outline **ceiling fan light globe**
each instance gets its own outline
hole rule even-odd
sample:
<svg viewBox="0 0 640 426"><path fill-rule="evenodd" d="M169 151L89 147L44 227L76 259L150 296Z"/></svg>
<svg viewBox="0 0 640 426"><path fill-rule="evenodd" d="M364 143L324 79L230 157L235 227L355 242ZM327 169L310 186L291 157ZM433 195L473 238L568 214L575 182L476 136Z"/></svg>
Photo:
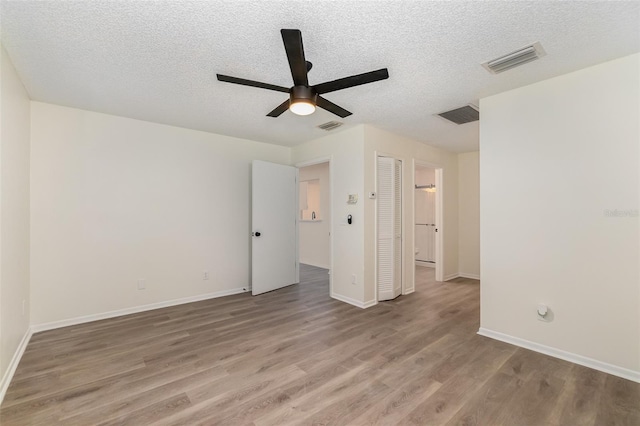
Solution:
<svg viewBox="0 0 640 426"><path fill-rule="evenodd" d="M289 108L292 113L299 115L310 115L315 111L316 107L310 102L306 100L298 100L291 103Z"/></svg>

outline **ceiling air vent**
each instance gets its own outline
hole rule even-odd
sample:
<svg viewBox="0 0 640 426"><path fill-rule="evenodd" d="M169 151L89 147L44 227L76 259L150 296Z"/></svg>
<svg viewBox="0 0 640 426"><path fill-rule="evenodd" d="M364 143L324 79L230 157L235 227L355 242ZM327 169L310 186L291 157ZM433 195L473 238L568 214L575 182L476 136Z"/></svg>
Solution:
<svg viewBox="0 0 640 426"><path fill-rule="evenodd" d="M463 124L479 120L479 112L477 108L471 105L468 105L463 107L441 113L437 114L442 117L457 124Z"/></svg>
<svg viewBox="0 0 640 426"><path fill-rule="evenodd" d="M494 74L500 73L524 64L540 58L546 55L546 53L539 42L533 44L522 48L508 54L484 63L480 64L491 73Z"/></svg>
<svg viewBox="0 0 640 426"><path fill-rule="evenodd" d="M328 122L327 122L317 126L319 128L326 131L330 131L335 129L343 125L343 123L342 122L334 121L330 121Z"/></svg>

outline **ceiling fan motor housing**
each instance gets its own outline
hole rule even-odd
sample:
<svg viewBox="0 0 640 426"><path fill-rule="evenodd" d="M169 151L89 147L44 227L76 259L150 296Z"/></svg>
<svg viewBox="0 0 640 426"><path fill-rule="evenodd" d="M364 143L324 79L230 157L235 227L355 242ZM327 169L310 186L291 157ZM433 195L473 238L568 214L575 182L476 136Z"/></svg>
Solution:
<svg viewBox="0 0 640 426"><path fill-rule="evenodd" d="M317 103L317 94L313 88L305 86L300 85L294 86L290 89L290 103L299 102L301 101L313 104L315 106Z"/></svg>

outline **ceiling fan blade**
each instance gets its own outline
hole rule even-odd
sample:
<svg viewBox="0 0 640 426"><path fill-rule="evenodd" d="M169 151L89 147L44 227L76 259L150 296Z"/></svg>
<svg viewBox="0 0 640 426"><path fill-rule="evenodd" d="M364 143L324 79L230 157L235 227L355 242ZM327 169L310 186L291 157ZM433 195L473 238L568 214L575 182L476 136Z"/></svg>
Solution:
<svg viewBox="0 0 640 426"><path fill-rule="evenodd" d="M219 81L231 83L248 86L260 88L282 92L288 93L290 88L287 88L275 85L250 80L218 74L217 73L217 77Z"/></svg>
<svg viewBox="0 0 640 426"><path fill-rule="evenodd" d="M290 101L288 99L285 101L269 113L268 112L267 116L272 117L277 117L279 116L286 111L289 107L289 103Z"/></svg>
<svg viewBox="0 0 640 426"><path fill-rule="evenodd" d="M294 29L282 29L281 33L291 71L294 83L297 86L308 86L307 68L307 64L305 59L301 33L300 30Z"/></svg>
<svg viewBox="0 0 640 426"><path fill-rule="evenodd" d="M339 79L324 83L314 86L315 91L319 94L322 94L334 91L382 80L389 77L387 67L379 70L369 72Z"/></svg>
<svg viewBox="0 0 640 426"><path fill-rule="evenodd" d="M342 118L352 115L352 113L335 104L320 96L318 96L316 105Z"/></svg>

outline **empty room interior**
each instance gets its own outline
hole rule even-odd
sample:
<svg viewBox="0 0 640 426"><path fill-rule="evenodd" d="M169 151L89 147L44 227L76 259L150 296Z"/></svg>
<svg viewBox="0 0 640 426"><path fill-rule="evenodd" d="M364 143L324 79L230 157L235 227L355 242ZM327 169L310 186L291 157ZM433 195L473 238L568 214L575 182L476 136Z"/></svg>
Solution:
<svg viewBox="0 0 640 426"><path fill-rule="evenodd" d="M0 1L0 424L5 425L446 425L640 425L640 1L218 1Z"/></svg>

